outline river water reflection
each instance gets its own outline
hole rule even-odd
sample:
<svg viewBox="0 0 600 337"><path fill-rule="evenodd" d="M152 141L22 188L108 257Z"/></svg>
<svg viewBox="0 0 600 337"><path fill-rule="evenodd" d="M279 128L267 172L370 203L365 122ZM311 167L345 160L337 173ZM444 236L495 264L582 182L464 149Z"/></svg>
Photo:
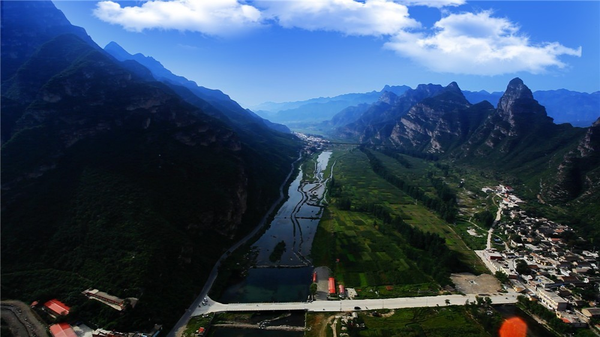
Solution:
<svg viewBox="0 0 600 337"><path fill-rule="evenodd" d="M257 252L256 267L249 270L248 275L245 280L228 288L220 299L222 303L241 302L274 302L303 301L307 298L313 268L309 259L310 250L322 213L323 208L322 203L327 181L324 172L331 156L331 151L325 151L319 155L314 170L309 176L314 176L314 180L308 181L303 181L304 173L301 169L295 179L290 185L287 192L288 200L281 206L266 232L253 244L253 249ZM281 241L285 242L285 250L278 261L271 261L270 257L274 248Z"/></svg>

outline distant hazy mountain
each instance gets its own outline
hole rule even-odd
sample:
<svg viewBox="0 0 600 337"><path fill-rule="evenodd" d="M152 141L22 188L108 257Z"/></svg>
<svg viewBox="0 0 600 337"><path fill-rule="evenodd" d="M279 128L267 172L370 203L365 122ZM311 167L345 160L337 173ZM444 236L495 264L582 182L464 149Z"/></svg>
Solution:
<svg viewBox="0 0 600 337"><path fill-rule="evenodd" d="M564 89L559 90L537 91L533 92L533 97L541 103L546 109L548 116L553 117L555 124L569 123L575 126L586 127L591 125L600 115L600 92L588 93L572 91ZM495 106L502 96L503 92L497 92L489 93L483 90L478 92L463 91L464 94L468 101L474 104L486 100Z"/></svg>
<svg viewBox="0 0 600 337"><path fill-rule="evenodd" d="M392 92L386 91L382 93L378 100L369 107L359 116L352 121L349 118L344 126L341 121L345 118L347 118L343 112L338 114L334 118L338 121L337 125L343 125L336 129L335 135L340 138L365 140L373 138L384 138L389 137L391 130L389 127L390 123L400 118L414 105L425 98L437 94L443 90L443 86L430 84L425 85L423 84L414 89L408 89L399 95Z"/></svg>
<svg viewBox="0 0 600 337"><path fill-rule="evenodd" d="M372 118L400 117L398 111L388 117L378 116L377 107L367 107L363 104L373 104L390 98L380 97L386 93L392 93L399 97L406 92L412 90L407 86L386 86L380 91L376 91L360 94L348 94L331 97L321 97L303 101L276 103L268 102L252 107L257 114L272 121L294 127L305 127L309 125L318 125L318 129L322 131L347 126L348 137L355 133L357 129L365 128L359 124L374 125ZM567 123L582 127L590 126L600 115L600 91L591 94L561 89L548 91L537 91L532 94L546 108L548 115L553 118L556 124ZM494 106L498 103L504 92L470 91L464 90L463 94L470 103L475 104L486 100ZM367 121L361 122L359 116L371 108L375 111L361 117ZM414 88L419 92L420 88Z"/></svg>
<svg viewBox="0 0 600 337"><path fill-rule="evenodd" d="M536 91L532 94L540 103L546 107L549 116L553 118L555 123L570 123L575 126L579 126L586 127L592 125L600 116L600 91L595 92L590 94L581 92L571 91L564 89L558 89L560 90Z"/></svg>
<svg viewBox="0 0 600 337"><path fill-rule="evenodd" d="M290 126L296 126L322 122L330 119L339 112L351 106L363 104L369 104L377 101L382 93L387 92L394 93L399 95L411 88L405 86L386 86L380 91L374 91L366 93L353 93L330 97L321 97L303 101L279 103L266 102L252 108L258 114L274 122L281 123Z"/></svg>

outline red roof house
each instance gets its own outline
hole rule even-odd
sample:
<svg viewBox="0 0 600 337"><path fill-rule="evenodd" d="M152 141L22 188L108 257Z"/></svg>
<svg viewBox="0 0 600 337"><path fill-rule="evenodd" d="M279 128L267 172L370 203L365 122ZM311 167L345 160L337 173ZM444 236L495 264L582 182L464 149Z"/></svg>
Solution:
<svg viewBox="0 0 600 337"><path fill-rule="evenodd" d="M63 303L56 299L52 299L44 304L44 306L49 312L51 314L56 315L54 316L68 315L70 310L70 307L69 307Z"/></svg>
<svg viewBox="0 0 600 337"><path fill-rule="evenodd" d="M50 331L53 337L77 337L77 336L74 331L68 323L58 323L60 324L55 324L51 326L50 327Z"/></svg>

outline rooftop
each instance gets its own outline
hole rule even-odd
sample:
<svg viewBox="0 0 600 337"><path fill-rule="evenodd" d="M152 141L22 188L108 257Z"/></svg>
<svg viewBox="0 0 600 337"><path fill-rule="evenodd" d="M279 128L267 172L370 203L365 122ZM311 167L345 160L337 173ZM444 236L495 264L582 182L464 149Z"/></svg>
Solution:
<svg viewBox="0 0 600 337"><path fill-rule="evenodd" d="M60 324L55 324L51 326L50 327L50 331L52 335L52 336L57 337L77 337L77 336L74 331L68 323L58 323Z"/></svg>
<svg viewBox="0 0 600 337"><path fill-rule="evenodd" d="M59 315L68 315L70 310L70 307L69 307L63 303L56 299L51 299L53 300L47 301L44 305L44 306L53 312Z"/></svg>

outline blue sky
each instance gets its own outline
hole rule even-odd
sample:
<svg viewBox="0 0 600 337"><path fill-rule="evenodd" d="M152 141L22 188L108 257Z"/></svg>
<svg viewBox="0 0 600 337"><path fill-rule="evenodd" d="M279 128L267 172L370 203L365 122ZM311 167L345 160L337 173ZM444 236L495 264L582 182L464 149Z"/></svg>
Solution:
<svg viewBox="0 0 600 337"><path fill-rule="evenodd" d="M290 101L355 92L379 90L386 84L415 86L421 83L447 84L455 80L463 90L503 91L510 80L518 75L533 90L567 89L587 92L600 91L600 1L499 1L429 0L303 0L162 0L126 2L125 1L53 1L72 23L85 28L90 36L102 47L113 40L130 52L152 56L176 74L184 76L203 86L222 90L245 107L251 107L265 101Z"/></svg>

